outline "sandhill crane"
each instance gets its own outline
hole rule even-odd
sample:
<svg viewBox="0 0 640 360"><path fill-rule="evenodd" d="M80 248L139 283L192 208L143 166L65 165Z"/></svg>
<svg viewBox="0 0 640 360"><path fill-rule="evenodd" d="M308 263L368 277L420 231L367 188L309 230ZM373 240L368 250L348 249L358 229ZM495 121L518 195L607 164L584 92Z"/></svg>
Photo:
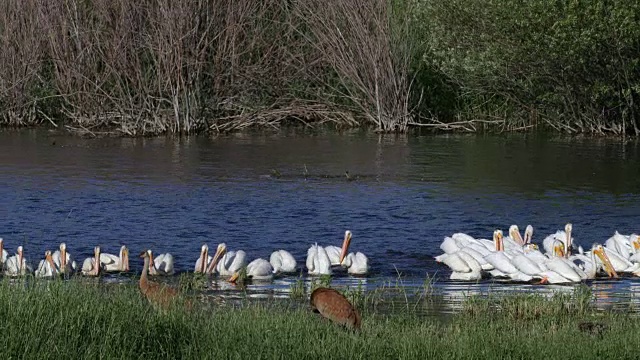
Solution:
<svg viewBox="0 0 640 360"><path fill-rule="evenodd" d="M313 291L311 295L310 301L313 311L319 313L326 318L336 323L355 330L359 330L361 325L361 318L359 313L355 307L349 302L347 298L337 291L330 288L320 287Z"/></svg>
<svg viewBox="0 0 640 360"><path fill-rule="evenodd" d="M177 298L178 294L177 290L164 284L151 281L148 278L148 272L150 261L149 251L145 251L140 254L140 257L144 259L144 264L139 282L139 287L142 294L153 304L166 308Z"/></svg>

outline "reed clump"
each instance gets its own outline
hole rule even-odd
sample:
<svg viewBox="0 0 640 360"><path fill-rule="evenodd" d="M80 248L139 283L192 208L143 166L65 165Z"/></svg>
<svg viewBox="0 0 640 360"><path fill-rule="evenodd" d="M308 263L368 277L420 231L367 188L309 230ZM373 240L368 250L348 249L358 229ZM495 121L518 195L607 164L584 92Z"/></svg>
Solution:
<svg viewBox="0 0 640 360"><path fill-rule="evenodd" d="M336 1L337 8L347 12L315 18L311 11L321 3L239 0L159 1L6 0L0 6L0 116L4 125L30 125L44 123L87 134L115 133L127 135L232 131L253 126L276 127L282 122L294 121L306 124L327 122L349 127L370 124L383 131L402 129L406 126L407 110L396 111L392 102L402 104L407 92L406 70L399 75L394 72L395 61L385 68L382 74L365 73L363 80L353 69L335 72L355 60L359 70L369 70L379 59L390 60L389 22L386 18L386 1L376 0L371 8L353 0ZM358 32L371 25L383 30L378 38L357 37ZM339 26L343 34L351 37L343 43L335 32L322 39L326 26ZM325 58L326 45L319 46L319 40L342 52L343 58ZM383 50L374 52L361 48L366 40ZM353 26L348 17L357 13L362 16ZM391 78L403 77L397 85Z"/></svg>
<svg viewBox="0 0 640 360"><path fill-rule="evenodd" d="M591 307L578 311L563 311L558 299L506 296L501 300L502 308L469 316L465 311L444 320L420 316L407 310L390 313L363 313L362 331L356 334L326 321L310 311L307 299L299 300L298 307L286 302L247 301L234 305L223 305L197 301L189 310L180 305L159 311L142 297L135 284L103 284L76 278L66 281L43 281L30 278L25 280L3 280L0 284L0 345L6 358L147 358L245 358L258 356L262 358L332 358L345 356L370 359L385 358L525 358L538 357L561 358L575 357L582 358L603 354L617 358L634 358L637 353L635 337L640 328L640 323L637 318L611 312L597 312Z"/></svg>
<svg viewBox="0 0 640 360"><path fill-rule="evenodd" d="M522 1L350 0L259 1L245 0L140 0L4 0L0 5L0 124L7 126L45 125L89 135L113 134L135 136L167 133L226 132L256 127L273 128L292 123L308 126L327 124L336 128L367 127L379 132L405 132L414 127L450 131L510 131L540 128L569 133L639 135L640 99L640 7L635 0L578 2L537 0Z"/></svg>

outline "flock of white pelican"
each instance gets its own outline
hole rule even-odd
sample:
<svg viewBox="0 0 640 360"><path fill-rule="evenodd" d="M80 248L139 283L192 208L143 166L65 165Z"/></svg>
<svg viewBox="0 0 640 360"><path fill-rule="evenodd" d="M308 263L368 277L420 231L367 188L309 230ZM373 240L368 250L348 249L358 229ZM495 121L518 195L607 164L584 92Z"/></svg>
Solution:
<svg viewBox="0 0 640 360"><path fill-rule="evenodd" d="M500 229L494 231L492 240L478 239L463 233L456 233L449 237L445 237L440 247L444 254L434 257L436 261L447 265L452 271L449 279L467 281L478 280L486 276L509 279L523 282L536 281L540 283L563 284L574 283L595 278L602 273L614 278L618 277L618 273L625 273L640 276L640 240L637 234L623 235L616 231L603 245L596 243L586 252L581 246L575 247L572 235L572 224L568 223L564 229L548 236L542 241L542 252L536 244L531 242L533 235L533 227L528 225L523 239L517 226L513 224L509 229L509 234L505 237Z"/></svg>
<svg viewBox="0 0 640 360"><path fill-rule="evenodd" d="M101 252L100 246L95 246L93 256L85 259L80 269L68 251L65 243L61 243L58 250L54 252L47 250L34 271L25 257L23 247L18 245L15 255L9 257L4 247L4 241L0 237L1 269L6 276L22 276L32 273L37 277L51 277L78 272L86 276L98 276L104 272L129 272L129 249L123 245L118 255ZM276 250L271 255L269 261L259 258L247 263L246 254L244 250L228 251L225 243L219 244L213 257L209 255L208 245L202 245L201 252L195 263L194 272L212 275L216 274L236 279L245 268L247 277L256 280L270 280L275 275L285 273L295 273L297 269L297 261L287 250ZM350 275L363 275L368 273L368 259L362 252L348 253L352 237L351 231L346 230L342 247L332 246L323 247L315 244L309 248L306 261L309 275L332 275L334 266L345 268ZM175 273L173 257L169 252L155 256L151 250L146 250L149 259L145 259L148 275L171 275Z"/></svg>

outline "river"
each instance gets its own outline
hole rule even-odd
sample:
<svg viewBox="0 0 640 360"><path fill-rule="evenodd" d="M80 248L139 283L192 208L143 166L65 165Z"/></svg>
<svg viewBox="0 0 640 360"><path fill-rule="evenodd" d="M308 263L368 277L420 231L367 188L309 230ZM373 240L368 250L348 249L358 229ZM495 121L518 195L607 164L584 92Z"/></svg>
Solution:
<svg viewBox="0 0 640 360"><path fill-rule="evenodd" d="M494 228L507 230L510 224L534 225L534 243L572 221L575 241L585 247L604 241L617 230L625 234L640 231L640 149L637 142L614 139L580 139L531 134L483 135L378 135L357 131L340 133L291 129L276 133L259 132L216 136L87 139L44 130L0 131L0 233L10 254L22 244L27 258L35 265L47 249L55 250L63 240L78 262L92 255L93 246L100 245L104 252L116 253L123 243L131 249L131 271L139 271L143 262L135 256L146 248L174 254L178 272L192 271L202 244L226 243L229 249L245 249L250 260L259 257L267 258L274 249L286 249L294 255L303 274L307 248L314 243L340 246L346 228L354 232L350 250L364 252L369 258L370 274L362 279L338 272L332 283L337 286L360 285L369 290L398 283L410 289L419 289L427 276L434 279L432 287L444 300L441 311L455 311L466 296L507 291L565 291L572 287L501 283L489 279L472 283L451 283L447 267L434 261L444 236L459 232L490 239ZM602 307L633 303L640 297L640 280L626 277L620 280L599 280L592 284ZM299 279L300 275L278 278L272 283L250 285L247 292L256 296L286 296L290 285Z"/></svg>

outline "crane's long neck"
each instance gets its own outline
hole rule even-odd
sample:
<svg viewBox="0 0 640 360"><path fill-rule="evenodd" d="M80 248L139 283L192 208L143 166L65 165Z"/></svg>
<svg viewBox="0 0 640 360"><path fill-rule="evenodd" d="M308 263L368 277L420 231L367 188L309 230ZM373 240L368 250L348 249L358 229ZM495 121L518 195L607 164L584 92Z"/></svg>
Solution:
<svg viewBox="0 0 640 360"><path fill-rule="evenodd" d="M153 256L151 252L149 252L149 260L148 271L150 275L157 275L157 272L155 268L155 265Z"/></svg>

